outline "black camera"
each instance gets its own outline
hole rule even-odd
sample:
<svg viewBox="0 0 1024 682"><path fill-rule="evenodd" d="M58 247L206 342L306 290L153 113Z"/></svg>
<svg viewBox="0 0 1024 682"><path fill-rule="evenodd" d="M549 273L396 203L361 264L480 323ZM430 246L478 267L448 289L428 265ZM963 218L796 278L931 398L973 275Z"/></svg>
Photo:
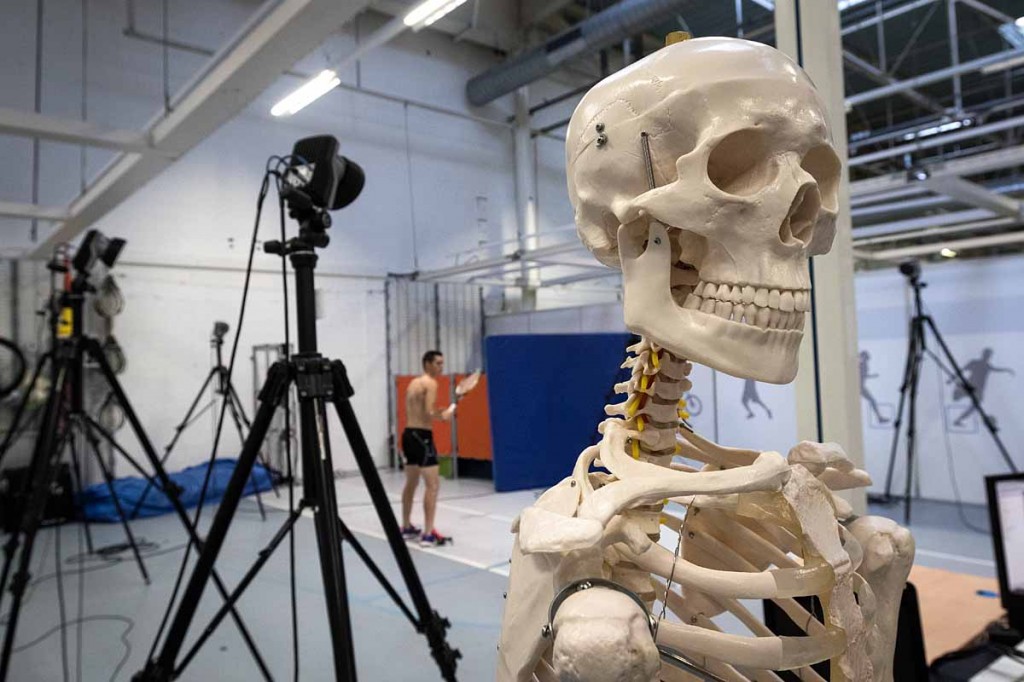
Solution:
<svg viewBox="0 0 1024 682"><path fill-rule="evenodd" d="M920 278L921 270L920 263L915 260L908 260L899 264L899 271L905 276L913 280Z"/></svg>
<svg viewBox="0 0 1024 682"><path fill-rule="evenodd" d="M306 138L298 141L294 146L287 169L283 175L285 198L293 209L314 208L330 211L342 208L352 203L360 194L366 182L362 167L338 153L339 142L334 136L325 135Z"/></svg>
<svg viewBox="0 0 1024 682"><path fill-rule="evenodd" d="M212 339L218 342L222 341L224 337L229 330L229 326L226 322L220 321L215 321L212 333Z"/></svg>
<svg viewBox="0 0 1024 682"><path fill-rule="evenodd" d="M116 238L108 238L97 230L90 230L73 258L72 264L75 270L83 274L88 275L98 259L109 268L113 266L125 244L125 240Z"/></svg>

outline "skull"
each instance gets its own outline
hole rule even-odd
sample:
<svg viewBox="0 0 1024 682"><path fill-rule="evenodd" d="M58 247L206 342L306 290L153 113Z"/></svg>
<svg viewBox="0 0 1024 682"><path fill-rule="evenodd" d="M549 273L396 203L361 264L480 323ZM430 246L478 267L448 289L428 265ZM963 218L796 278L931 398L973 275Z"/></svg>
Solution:
<svg viewBox="0 0 1024 682"><path fill-rule="evenodd" d="M769 46L732 38L701 38L671 45L603 80L582 99L569 124L566 147L568 188L580 237L600 262L623 269L626 326L678 355L736 376L784 384L794 378L805 315L810 306L808 258L829 251L835 232L841 164L833 148L825 108L809 78L792 60ZM649 183L641 133L649 142L654 188Z"/></svg>

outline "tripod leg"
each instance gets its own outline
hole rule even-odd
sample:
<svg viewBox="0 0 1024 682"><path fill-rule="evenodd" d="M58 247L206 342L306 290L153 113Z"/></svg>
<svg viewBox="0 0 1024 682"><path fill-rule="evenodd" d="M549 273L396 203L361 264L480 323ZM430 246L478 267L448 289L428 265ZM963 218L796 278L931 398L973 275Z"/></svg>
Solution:
<svg viewBox="0 0 1024 682"><path fill-rule="evenodd" d="M980 415L982 420L993 439L1001 455L1011 472L1017 473L1018 469L1003 443L998 435L998 430L989 414L983 409L973 386L968 382L955 358L938 330L932 318L928 316L925 321L939 344L947 360L953 368L960 385L969 397L976 412Z"/></svg>
<svg viewBox="0 0 1024 682"><path fill-rule="evenodd" d="M69 368L64 360L55 361L53 380L48 397L40 434L35 447L29 477L26 478L24 504L19 525L8 545L8 553L1 581L4 586L11 569L18 543L17 538L20 533L24 539L17 569L11 576L11 590L12 597L0 661L0 680L6 680L25 588L31 577L30 568L31 556L38 529L44 516L46 503L50 496L51 487L56 477L60 455L60 447L65 435L61 430L64 402L64 390Z"/></svg>
<svg viewBox="0 0 1024 682"><path fill-rule="evenodd" d="M228 388L232 403L237 414L237 418L240 418L242 424L246 430L251 429L251 424L247 418L243 407L232 384L228 382ZM261 451L259 455L260 464L267 470L272 490L276 497L280 498L280 492L274 477L274 471L270 464L266 452Z"/></svg>
<svg viewBox="0 0 1024 682"><path fill-rule="evenodd" d="M192 543L201 548L203 543L191 522L187 512L180 500L173 482L169 478L124 391L97 342L93 339L84 340L86 351L98 365L105 379L125 413L126 417L150 464L157 480L161 485ZM233 608L232 618L265 679L272 680L272 676L252 638L238 613ZM228 591L217 573L213 571L211 565L207 575L211 577L219 594L223 599L227 599Z"/></svg>
<svg viewBox="0 0 1024 682"><path fill-rule="evenodd" d="M359 557L399 608L416 628L420 628L420 623L376 564L365 549L344 522L339 519L339 526L341 533L341 539L349 543Z"/></svg>
<svg viewBox="0 0 1024 682"><path fill-rule="evenodd" d="M141 680L171 680L176 673L175 664L207 583L211 578L217 582L214 565L240 500L257 454L268 429L281 396L286 391L290 380L288 366L283 363L277 363L268 371L267 383L262 390L260 407L212 523L205 542L196 544L201 548L195 565L157 658L148 663L145 670L136 677ZM267 679L273 679L265 667L261 666ZM229 599L227 593L223 592L225 600Z"/></svg>
<svg viewBox="0 0 1024 682"><path fill-rule="evenodd" d="M449 622L433 611L400 530L371 454L349 400L353 392L343 364L338 360L331 363L334 391L333 402L356 461L386 535L388 543L395 558L418 615L418 619L427 638L433 655L445 680L455 681L456 658L460 657L459 652L450 648L446 640L445 632Z"/></svg>
<svg viewBox="0 0 1024 682"><path fill-rule="evenodd" d="M265 548L259 552L257 561L248 570L224 604L210 621L204 630L183 658L177 669L183 672L203 645L214 632L233 605L237 602L282 541L286 538L289 532L301 516L305 506L300 504L289 517Z"/></svg>
<svg viewBox="0 0 1024 682"><path fill-rule="evenodd" d="M244 443L246 438L239 416L230 393L225 391L223 398L227 403L227 407L230 413L241 443ZM266 512L263 503L261 494L253 473L250 473L250 480L256 497L258 509L262 520L266 521Z"/></svg>
<svg viewBox="0 0 1024 682"><path fill-rule="evenodd" d="M100 451L99 442L87 421L83 426L87 439L97 459L116 511L145 583L150 585L150 579L135 539L130 527L114 486L114 478Z"/></svg>
<svg viewBox="0 0 1024 682"><path fill-rule="evenodd" d="M19 426L26 410L31 396L32 389L35 385L46 363L52 359L52 353L48 352L41 355L34 370L28 387L18 404L13 416L11 423L3 441L0 445L0 463L2 461L17 434L19 433Z"/></svg>
<svg viewBox="0 0 1024 682"><path fill-rule="evenodd" d="M76 444L73 429L69 429L68 437L67 439L70 449L72 464L71 471L74 479L73 482L76 493L74 496L77 507L79 497L84 490L84 481ZM94 554L94 549L89 520L85 514L81 512L88 554Z"/></svg>
<svg viewBox="0 0 1024 682"><path fill-rule="evenodd" d="M909 394L907 437L907 461L905 477L904 504L904 525L909 525L911 517L912 495L912 484L914 479L917 441L916 416L917 395L924 350L923 325L919 320L915 332L916 341Z"/></svg>
<svg viewBox="0 0 1024 682"><path fill-rule="evenodd" d="M248 418L242 403L233 384L228 378L227 384L227 388L231 396L234 401L240 417L246 429L251 428L251 423Z"/></svg>
<svg viewBox="0 0 1024 682"><path fill-rule="evenodd" d="M175 431L171 440L165 447L164 452L160 459L161 464L165 464L169 458L181 434L191 421L192 415L205 393L209 385L216 373L217 368L213 368L208 374L195 398L188 409L182 421L175 427ZM152 487L152 482L149 481L134 506L130 514L132 519L136 518L139 511Z"/></svg>
<svg viewBox="0 0 1024 682"><path fill-rule="evenodd" d="M331 636L336 680L344 682L356 682L355 658L341 544L341 532L338 520L333 467L324 405L321 398L300 400L300 412L304 483L309 498L316 500L314 521Z"/></svg>
<svg viewBox="0 0 1024 682"><path fill-rule="evenodd" d="M891 500L891 492L897 451L907 394L913 370L913 365L917 347L917 341L916 332L918 328L916 322L912 318L908 331L908 347L903 376L900 388L900 397L894 420L894 427L887 471L884 498L887 503Z"/></svg>

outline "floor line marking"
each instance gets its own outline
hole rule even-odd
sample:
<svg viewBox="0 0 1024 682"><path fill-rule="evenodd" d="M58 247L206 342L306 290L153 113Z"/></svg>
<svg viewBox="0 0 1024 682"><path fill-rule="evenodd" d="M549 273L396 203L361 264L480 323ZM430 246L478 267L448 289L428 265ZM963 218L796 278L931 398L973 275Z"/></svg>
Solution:
<svg viewBox="0 0 1024 682"><path fill-rule="evenodd" d="M438 500L438 506L440 507L469 515L490 518L505 523L511 524L514 520L514 518L501 515L493 514L457 505L446 503L442 500Z"/></svg>
<svg viewBox="0 0 1024 682"><path fill-rule="evenodd" d="M955 554L918 548L915 554L957 561L963 563L979 565L989 567L995 567L995 562L990 560L976 558Z"/></svg>

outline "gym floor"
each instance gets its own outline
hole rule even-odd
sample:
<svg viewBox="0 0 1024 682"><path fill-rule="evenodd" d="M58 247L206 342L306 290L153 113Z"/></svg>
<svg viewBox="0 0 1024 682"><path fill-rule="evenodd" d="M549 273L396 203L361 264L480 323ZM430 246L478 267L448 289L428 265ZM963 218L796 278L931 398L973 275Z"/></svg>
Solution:
<svg viewBox="0 0 1024 682"><path fill-rule="evenodd" d="M144 665L165 609L183 553L184 533L174 517L135 521L133 531L145 544L144 558L153 582L145 585L129 552L121 552L112 557L79 559L85 547L79 525L41 531L33 558L33 578L19 622L10 680L56 680L88 680L127 680ZM464 480L442 482L437 529L454 537L454 545L426 549L411 543L414 559L434 608L453 622L448 640L462 651L458 678L473 682L492 679L512 537L508 529L515 515L541 491L494 494L490 481ZM366 680L440 680L426 644L350 549L345 556L359 679ZM240 601L239 610L275 680L293 679L288 545L283 543ZM991 538L964 526L954 505L923 501L915 503L913 525L919 564L979 576L994 576ZM330 643L311 518L302 518L296 528L296 565L300 644L300 680L333 680ZM244 499L216 567L228 585L235 584L285 519L286 500L265 492L268 519L261 521L254 497ZM183 680L260 680L259 672L235 625L226 619L181 676ZM352 477L336 482L342 517L404 596L399 576L360 478ZM192 641L222 601L210 585L188 639ZM120 544L125 539L119 525L93 526L95 547ZM400 473L383 472L383 478L396 509L403 480ZM964 511L972 525L987 527L985 509L967 505ZM872 512L902 518L901 507L872 507ZM422 522L420 488L413 522ZM61 642L61 591L67 624ZM63 589L59 588L55 567L62 565Z"/></svg>

